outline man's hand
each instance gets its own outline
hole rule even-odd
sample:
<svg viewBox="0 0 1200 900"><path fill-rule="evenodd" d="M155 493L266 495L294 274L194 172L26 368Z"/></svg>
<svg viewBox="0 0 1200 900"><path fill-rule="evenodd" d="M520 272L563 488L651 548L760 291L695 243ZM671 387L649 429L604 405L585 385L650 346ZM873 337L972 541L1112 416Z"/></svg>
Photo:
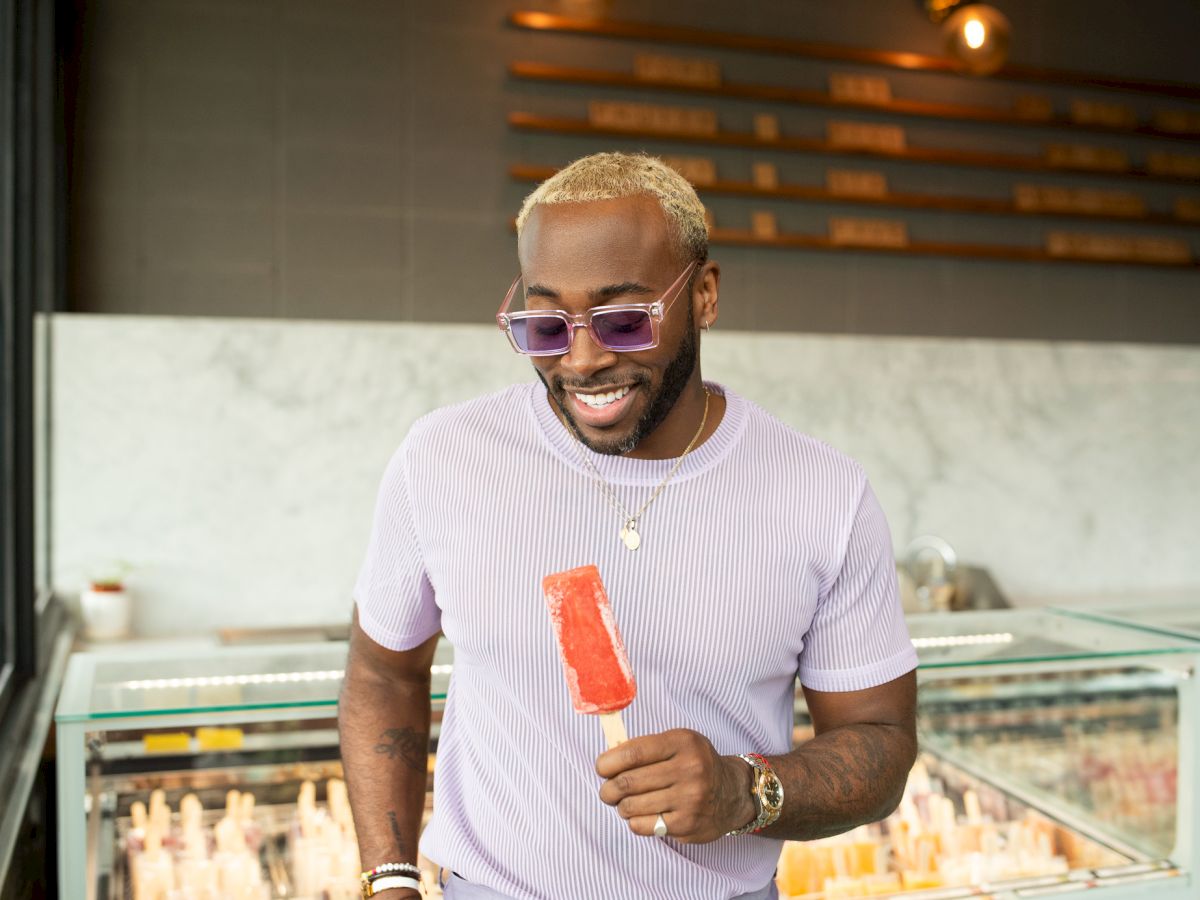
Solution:
<svg viewBox="0 0 1200 900"><path fill-rule="evenodd" d="M607 804L615 807L636 835L651 836L658 815L663 814L670 838L686 843L708 843L755 819L756 812L751 794L752 768L735 756L720 756L707 738L694 731L677 729L668 732L635 738L597 757L596 772L606 780L600 788L600 798Z"/></svg>

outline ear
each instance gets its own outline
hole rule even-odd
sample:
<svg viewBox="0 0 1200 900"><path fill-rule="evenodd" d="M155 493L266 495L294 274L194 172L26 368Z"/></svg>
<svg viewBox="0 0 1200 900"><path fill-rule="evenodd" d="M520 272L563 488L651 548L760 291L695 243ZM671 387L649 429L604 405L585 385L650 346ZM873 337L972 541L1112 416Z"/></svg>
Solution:
<svg viewBox="0 0 1200 900"><path fill-rule="evenodd" d="M720 268L718 263L710 260L703 264L695 277L692 292L692 305L694 326L699 329L710 328L716 323L719 312L718 301L719 295Z"/></svg>

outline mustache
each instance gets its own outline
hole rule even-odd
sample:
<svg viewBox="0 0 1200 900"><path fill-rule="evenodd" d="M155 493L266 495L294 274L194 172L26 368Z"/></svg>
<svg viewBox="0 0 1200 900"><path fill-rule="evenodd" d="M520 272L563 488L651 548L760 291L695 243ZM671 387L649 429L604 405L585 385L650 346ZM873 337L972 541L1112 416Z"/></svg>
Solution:
<svg viewBox="0 0 1200 900"><path fill-rule="evenodd" d="M618 382L573 382L568 384L562 377L553 378L553 387L556 392L601 392L618 388L624 386L636 387L646 385L650 382L643 375L630 379L625 379Z"/></svg>

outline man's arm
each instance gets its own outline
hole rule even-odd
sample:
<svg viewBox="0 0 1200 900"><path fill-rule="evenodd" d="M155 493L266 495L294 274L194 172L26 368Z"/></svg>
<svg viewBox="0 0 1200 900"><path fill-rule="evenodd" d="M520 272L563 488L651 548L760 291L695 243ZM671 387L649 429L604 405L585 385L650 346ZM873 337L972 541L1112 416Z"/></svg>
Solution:
<svg viewBox="0 0 1200 900"><path fill-rule="evenodd" d="M916 688L915 671L882 685L853 692L804 691L817 736L786 754L768 758L785 788L782 816L763 834L782 839L809 840L836 834L888 815L898 803L917 748L915 728ZM634 739L599 756L595 769L606 780L600 789L601 800L616 807L634 833L651 836L657 815L663 814L670 836L685 843L709 842L755 819L755 810L750 791L752 771L738 756L720 756L704 736L682 729Z"/></svg>
<svg viewBox="0 0 1200 900"><path fill-rule="evenodd" d="M897 807L916 754L916 680L915 671L877 687L851 692L821 692L804 689L816 736L786 755L769 759L784 786L785 803L779 820L762 834L786 839L809 840L830 836L885 817Z"/></svg>
<svg viewBox="0 0 1200 900"><path fill-rule="evenodd" d="M364 869L390 862L416 863L422 815L425 803L430 723L430 668L437 642L436 635L412 650L397 653L379 645L361 630L356 611L351 631L349 655L339 700L338 717L341 756ZM416 892L401 889L394 897L417 896Z"/></svg>

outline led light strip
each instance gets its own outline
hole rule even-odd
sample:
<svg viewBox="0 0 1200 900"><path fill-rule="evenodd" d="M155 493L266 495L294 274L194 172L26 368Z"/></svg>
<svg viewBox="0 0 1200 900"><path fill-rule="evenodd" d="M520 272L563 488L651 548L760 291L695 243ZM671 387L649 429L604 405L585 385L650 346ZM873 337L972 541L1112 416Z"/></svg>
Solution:
<svg viewBox="0 0 1200 900"><path fill-rule="evenodd" d="M148 690L172 688L183 688L335 681L343 678L344 670L320 670L320 671L170 678L127 681L119 683L119 687L130 690ZM960 635L916 638L910 639L916 649L1007 644L1013 641L1012 633L992 633L986 634ZM438 664L430 667L431 675L450 675L453 670L453 664Z"/></svg>
<svg viewBox="0 0 1200 900"><path fill-rule="evenodd" d="M343 676L343 670L325 670L321 671L236 675L188 677L140 680L121 682L120 687L132 690L145 690L169 688L222 686L327 681L340 680Z"/></svg>
<svg viewBox="0 0 1200 900"><path fill-rule="evenodd" d="M989 634L976 634L914 638L910 641L916 649L964 646L1007 644L1013 642L1014 636L1010 633L991 633Z"/></svg>
<svg viewBox="0 0 1200 900"><path fill-rule="evenodd" d="M343 678L344 670L321 670L317 671L215 676L206 676L137 680L120 682L119 687L130 690L149 690L171 688L182 688L247 685L337 681ZM430 671L432 675L450 675L453 670L453 665L447 664L432 665Z"/></svg>

